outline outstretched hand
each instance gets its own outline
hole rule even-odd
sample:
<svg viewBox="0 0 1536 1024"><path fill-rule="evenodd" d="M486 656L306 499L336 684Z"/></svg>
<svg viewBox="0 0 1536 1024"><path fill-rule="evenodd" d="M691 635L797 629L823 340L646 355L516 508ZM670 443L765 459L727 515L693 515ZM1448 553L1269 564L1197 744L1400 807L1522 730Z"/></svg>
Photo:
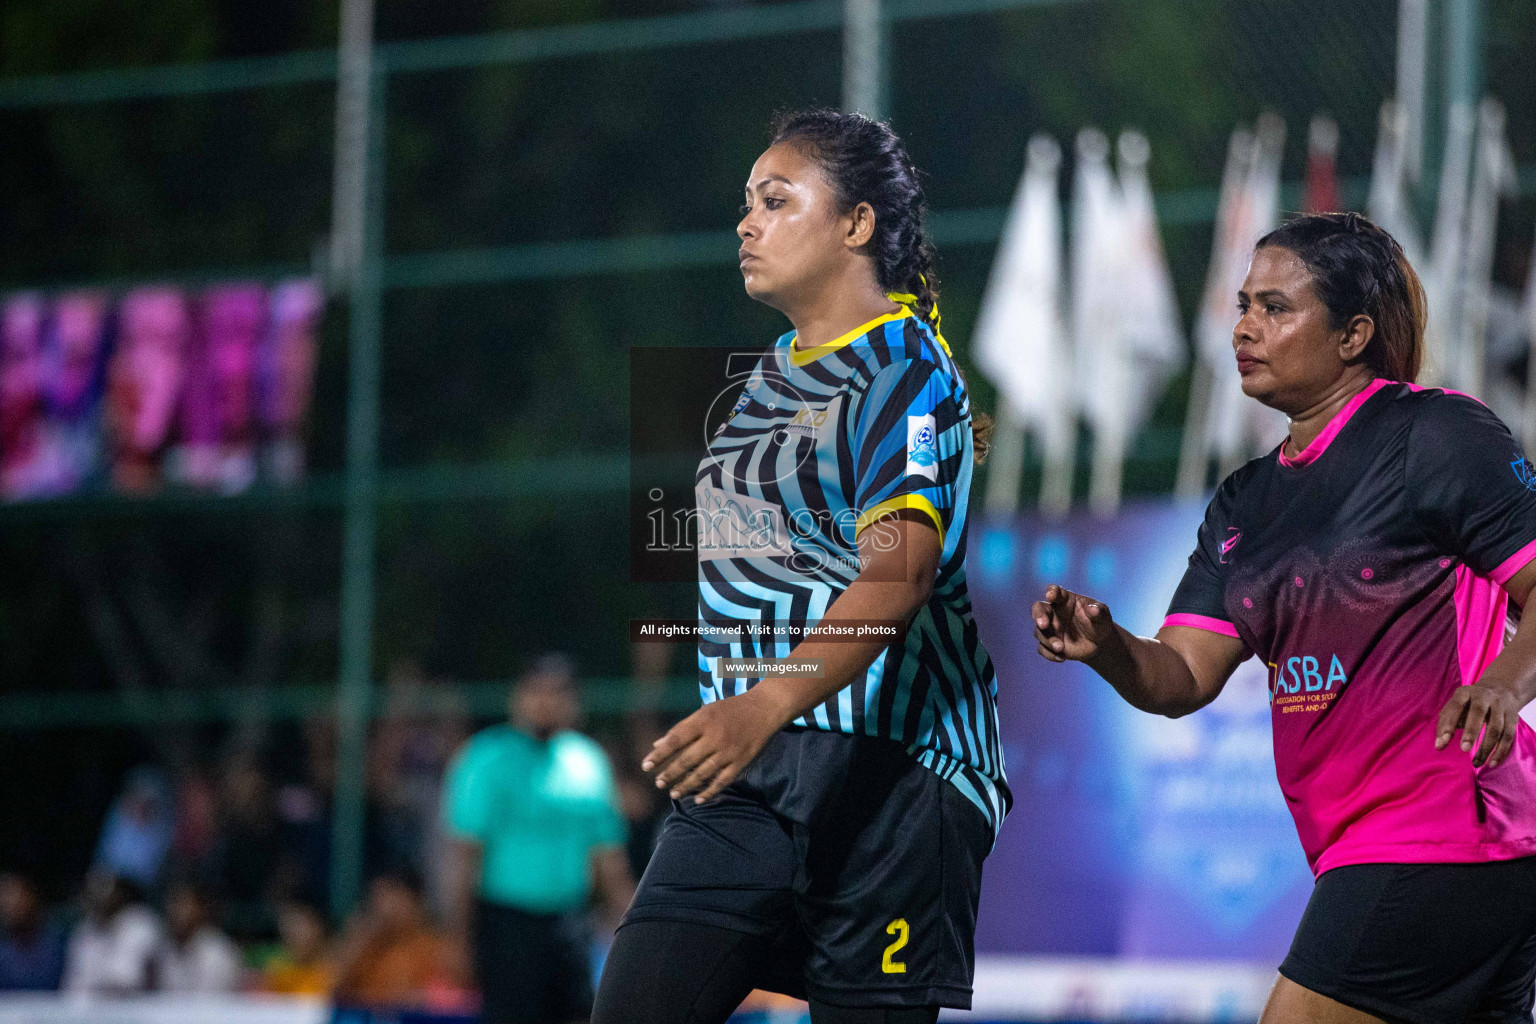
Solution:
<svg viewBox="0 0 1536 1024"><path fill-rule="evenodd" d="M1053 584L1047 587L1044 600L1035 602L1031 611L1040 655L1056 663L1070 660L1085 661L1096 655L1114 634L1115 628L1109 609L1102 602L1067 590L1059 585Z"/></svg>

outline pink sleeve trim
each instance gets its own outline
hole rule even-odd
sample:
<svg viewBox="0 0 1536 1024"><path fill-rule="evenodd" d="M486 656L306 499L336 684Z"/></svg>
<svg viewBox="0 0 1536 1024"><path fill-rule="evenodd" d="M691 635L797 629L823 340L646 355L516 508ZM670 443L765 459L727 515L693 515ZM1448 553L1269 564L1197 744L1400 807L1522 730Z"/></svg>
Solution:
<svg viewBox="0 0 1536 1024"><path fill-rule="evenodd" d="M1234 625L1227 621L1212 617L1186 613L1177 613L1166 616L1162 627L1177 626L1195 628L1205 630L1238 639L1238 633Z"/></svg>
<svg viewBox="0 0 1536 1024"><path fill-rule="evenodd" d="M1536 557L1536 540L1532 540L1507 559L1490 573L1490 577L1493 581L1501 586L1507 582Z"/></svg>

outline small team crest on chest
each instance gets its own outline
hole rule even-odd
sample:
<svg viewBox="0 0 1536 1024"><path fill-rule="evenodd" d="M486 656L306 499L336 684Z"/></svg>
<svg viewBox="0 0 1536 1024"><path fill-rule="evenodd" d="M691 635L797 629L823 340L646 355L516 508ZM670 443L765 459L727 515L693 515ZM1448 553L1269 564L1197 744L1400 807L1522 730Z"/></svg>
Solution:
<svg viewBox="0 0 1536 1024"><path fill-rule="evenodd" d="M938 460L936 422L932 413L921 416L908 416L906 474L926 477L936 481Z"/></svg>

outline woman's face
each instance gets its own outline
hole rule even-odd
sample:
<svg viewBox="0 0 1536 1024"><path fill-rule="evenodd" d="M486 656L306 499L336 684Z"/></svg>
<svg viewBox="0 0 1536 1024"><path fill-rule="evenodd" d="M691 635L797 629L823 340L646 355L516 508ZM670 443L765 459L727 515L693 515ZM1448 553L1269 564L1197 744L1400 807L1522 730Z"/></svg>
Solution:
<svg viewBox="0 0 1536 1024"><path fill-rule="evenodd" d="M1282 247L1266 246L1256 250L1239 296L1240 319L1235 327L1233 342L1243 393L1292 416L1312 406L1336 384L1370 338L1370 320L1356 317L1353 328L1330 329L1328 310L1314 288L1312 275L1300 258Z"/></svg>
<svg viewBox="0 0 1536 1024"><path fill-rule="evenodd" d="M754 164L747 182L743 215L736 232L741 239L740 266L748 296L784 311L819 283L832 277L857 243L849 230L856 214L839 215L832 188L819 164L795 145L782 143L771 146Z"/></svg>

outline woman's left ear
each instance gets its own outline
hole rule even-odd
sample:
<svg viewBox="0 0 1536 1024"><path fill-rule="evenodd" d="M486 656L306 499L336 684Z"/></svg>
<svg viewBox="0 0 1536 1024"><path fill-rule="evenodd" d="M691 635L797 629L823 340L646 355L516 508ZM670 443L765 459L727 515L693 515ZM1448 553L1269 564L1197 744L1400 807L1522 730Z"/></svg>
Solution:
<svg viewBox="0 0 1536 1024"><path fill-rule="evenodd" d="M1340 342L1340 354L1345 362L1351 362L1360 357L1374 337L1375 326L1372 318L1364 314L1354 316L1345 326L1343 336Z"/></svg>

